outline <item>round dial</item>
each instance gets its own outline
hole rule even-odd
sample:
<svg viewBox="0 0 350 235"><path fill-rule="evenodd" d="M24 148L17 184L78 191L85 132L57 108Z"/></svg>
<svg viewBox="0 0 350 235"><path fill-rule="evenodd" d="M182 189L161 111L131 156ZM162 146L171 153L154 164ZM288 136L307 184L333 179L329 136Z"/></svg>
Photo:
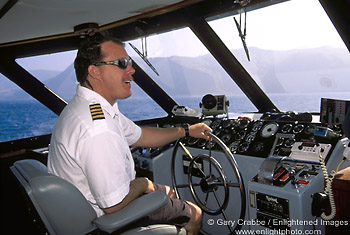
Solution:
<svg viewBox="0 0 350 235"><path fill-rule="evenodd" d="M249 147L249 143L245 142L245 143L240 144L238 148L238 151L242 153L247 151Z"/></svg>
<svg viewBox="0 0 350 235"><path fill-rule="evenodd" d="M235 138L236 140L240 140L244 139L245 135L246 135L246 131L241 131L237 133L236 132Z"/></svg>
<svg viewBox="0 0 350 235"><path fill-rule="evenodd" d="M251 133L247 135L245 141L249 143L250 143L255 139L256 135L256 133Z"/></svg>
<svg viewBox="0 0 350 235"><path fill-rule="evenodd" d="M273 122L272 122L270 123L269 123L262 127L260 134L261 134L261 137L266 138L270 137L274 135L275 135L278 130L278 126L279 127L277 123Z"/></svg>
<svg viewBox="0 0 350 235"><path fill-rule="evenodd" d="M284 146L288 148L291 148L295 142L295 140L293 139L287 139L285 142Z"/></svg>
<svg viewBox="0 0 350 235"><path fill-rule="evenodd" d="M249 122L249 120L245 119L240 119L239 122L239 127L242 129L246 128L248 126Z"/></svg>
<svg viewBox="0 0 350 235"><path fill-rule="evenodd" d="M206 147L207 149L212 148L215 146L216 142L214 141L207 141L206 143Z"/></svg>
<svg viewBox="0 0 350 235"><path fill-rule="evenodd" d="M252 131L255 132L259 131L263 125L263 122L259 121L255 123L254 124L252 128Z"/></svg>
<svg viewBox="0 0 350 235"><path fill-rule="evenodd" d="M302 132L304 128L304 125L303 124L300 124L296 125L293 129L293 133L297 134Z"/></svg>
<svg viewBox="0 0 350 235"><path fill-rule="evenodd" d="M225 119L227 120L224 120L222 124L223 128L227 128L231 126L231 120L229 119Z"/></svg>
<svg viewBox="0 0 350 235"><path fill-rule="evenodd" d="M289 133L292 129L293 125L292 127L292 124L286 124L282 126L281 131L281 132L285 133Z"/></svg>
<svg viewBox="0 0 350 235"><path fill-rule="evenodd" d="M232 134L224 134L226 135L222 136L221 140L225 143L227 144L227 142L228 144L232 136L230 135Z"/></svg>
<svg viewBox="0 0 350 235"><path fill-rule="evenodd" d="M239 145L239 141L236 141L232 143L229 147L230 151L233 153L235 153L237 150Z"/></svg>
<svg viewBox="0 0 350 235"><path fill-rule="evenodd" d="M211 128L214 129L218 128L220 126L221 122L221 120L219 119L217 120L216 120L212 123Z"/></svg>
<svg viewBox="0 0 350 235"><path fill-rule="evenodd" d="M206 109L210 109L214 108L217 104L217 101L213 95L209 94L205 95L202 99L202 103L204 108Z"/></svg>
<svg viewBox="0 0 350 235"><path fill-rule="evenodd" d="M191 137L189 137L188 142L189 145L192 146L190 145L195 145L199 140L199 138Z"/></svg>
<svg viewBox="0 0 350 235"><path fill-rule="evenodd" d="M198 147L202 148L205 147L207 141L205 139L201 139L200 141L199 139L198 146Z"/></svg>

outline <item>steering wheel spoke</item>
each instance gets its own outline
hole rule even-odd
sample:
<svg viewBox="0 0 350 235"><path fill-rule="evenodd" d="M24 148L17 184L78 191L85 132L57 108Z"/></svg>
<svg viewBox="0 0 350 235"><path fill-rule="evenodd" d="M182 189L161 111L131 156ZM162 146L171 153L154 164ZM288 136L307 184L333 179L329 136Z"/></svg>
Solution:
<svg viewBox="0 0 350 235"><path fill-rule="evenodd" d="M191 193L195 201L201 208L203 210L207 213L212 215L216 215L221 213L222 209L226 209L229 197L229 189L226 183L225 176L221 167L219 163L212 157L205 155L200 155L194 158L193 158L189 165L188 178ZM209 194L212 193L216 194L216 192L221 185L224 190L224 195L225 195L223 203L218 202L219 206L217 209L210 208L203 203L193 185L193 178L192 174L195 161L203 161L203 165L207 160L209 167L211 166L215 169L219 176L216 176L213 172L213 168L207 175L206 173L204 178L203 176L200 181L200 188L201 192Z"/></svg>

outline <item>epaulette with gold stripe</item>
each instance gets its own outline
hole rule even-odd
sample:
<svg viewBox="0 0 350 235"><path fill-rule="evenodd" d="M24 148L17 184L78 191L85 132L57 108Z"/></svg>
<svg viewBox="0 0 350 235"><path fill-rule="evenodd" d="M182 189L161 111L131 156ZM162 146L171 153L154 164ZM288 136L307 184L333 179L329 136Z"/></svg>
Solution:
<svg viewBox="0 0 350 235"><path fill-rule="evenodd" d="M92 120L106 119L105 118L100 104L96 103L98 104L93 104L89 105L92 118Z"/></svg>

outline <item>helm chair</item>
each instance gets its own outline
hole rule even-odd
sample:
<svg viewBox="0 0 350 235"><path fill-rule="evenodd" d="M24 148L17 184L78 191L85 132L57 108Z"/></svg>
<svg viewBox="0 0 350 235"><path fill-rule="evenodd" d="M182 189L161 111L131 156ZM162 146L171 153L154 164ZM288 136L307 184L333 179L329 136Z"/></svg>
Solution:
<svg viewBox="0 0 350 235"><path fill-rule="evenodd" d="M34 213L39 216L44 226L44 231L50 234L67 235L112 233L125 234L186 234L185 229L174 225L162 224L152 225L141 227L131 226L150 213L158 209L167 203L167 198L165 193L157 191L140 197L133 201L125 207L116 212L97 217L96 212L79 190L71 183L55 175L48 173L47 167L39 161L31 159L24 160L16 161L10 168L20 185L23 193L29 204L29 208L34 208Z"/></svg>

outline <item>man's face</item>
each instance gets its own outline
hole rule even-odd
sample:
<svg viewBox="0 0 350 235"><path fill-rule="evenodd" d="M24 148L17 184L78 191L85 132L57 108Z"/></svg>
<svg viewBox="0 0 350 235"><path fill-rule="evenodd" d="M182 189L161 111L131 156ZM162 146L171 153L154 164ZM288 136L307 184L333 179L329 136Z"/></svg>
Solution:
<svg viewBox="0 0 350 235"><path fill-rule="evenodd" d="M132 76L135 72L134 68L130 64L126 69L122 69L117 66L113 65L103 65L101 66L95 66L98 70L100 79L100 85L97 92L104 97L107 101L113 105L117 99L123 99L127 98L131 96L131 81L133 80ZM128 54L123 47L116 44L112 42L106 42L101 45L102 54L106 56L102 61L113 61L122 58L129 58Z"/></svg>

